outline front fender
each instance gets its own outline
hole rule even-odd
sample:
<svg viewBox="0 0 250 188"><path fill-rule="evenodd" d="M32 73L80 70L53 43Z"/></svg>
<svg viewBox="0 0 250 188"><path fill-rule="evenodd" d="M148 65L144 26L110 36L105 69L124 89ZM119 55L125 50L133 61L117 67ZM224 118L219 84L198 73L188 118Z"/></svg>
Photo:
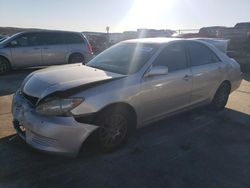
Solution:
<svg viewBox="0 0 250 188"><path fill-rule="evenodd" d="M9 49L4 49L4 50L3 52L1 48L0 52L0 56L1 56L7 59L11 65L12 66L13 66L11 54L11 50Z"/></svg>

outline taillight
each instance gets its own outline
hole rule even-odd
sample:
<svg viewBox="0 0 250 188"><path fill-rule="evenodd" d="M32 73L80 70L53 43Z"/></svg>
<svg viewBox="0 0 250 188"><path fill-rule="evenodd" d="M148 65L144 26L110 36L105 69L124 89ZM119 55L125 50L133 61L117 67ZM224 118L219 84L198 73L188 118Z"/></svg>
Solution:
<svg viewBox="0 0 250 188"><path fill-rule="evenodd" d="M93 53L92 46L89 42L87 46L90 53Z"/></svg>

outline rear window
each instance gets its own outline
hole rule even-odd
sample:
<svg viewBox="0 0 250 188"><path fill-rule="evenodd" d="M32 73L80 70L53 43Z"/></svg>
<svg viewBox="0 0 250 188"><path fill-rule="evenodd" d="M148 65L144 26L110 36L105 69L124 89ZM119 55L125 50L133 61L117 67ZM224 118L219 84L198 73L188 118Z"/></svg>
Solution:
<svg viewBox="0 0 250 188"><path fill-rule="evenodd" d="M218 57L206 46L202 44L195 42L189 42L188 45L191 61L192 66L196 66L208 64L213 63L219 62L220 61Z"/></svg>
<svg viewBox="0 0 250 188"><path fill-rule="evenodd" d="M62 33L41 33L40 36L43 44L46 45L57 45L64 44L64 41Z"/></svg>

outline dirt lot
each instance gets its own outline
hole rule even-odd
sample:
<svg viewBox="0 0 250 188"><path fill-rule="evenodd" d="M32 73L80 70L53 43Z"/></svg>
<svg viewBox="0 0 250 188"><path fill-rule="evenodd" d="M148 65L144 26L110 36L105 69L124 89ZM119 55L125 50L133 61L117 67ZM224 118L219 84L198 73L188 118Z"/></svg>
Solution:
<svg viewBox="0 0 250 188"><path fill-rule="evenodd" d="M91 142L85 143L79 156L75 159L39 153L27 146L23 141L16 137L11 122L11 97L13 93L30 70L17 71L5 76L0 76L0 187L28 187L64 186L101 187L189 187L195 188L206 187L233 187L237 188L242 187L250 187L250 90L250 75L246 74L240 88L231 95L226 109L219 113L210 112L205 108L201 108L169 118L153 124L138 131L123 148L116 152L108 154L102 154L92 147Z"/></svg>

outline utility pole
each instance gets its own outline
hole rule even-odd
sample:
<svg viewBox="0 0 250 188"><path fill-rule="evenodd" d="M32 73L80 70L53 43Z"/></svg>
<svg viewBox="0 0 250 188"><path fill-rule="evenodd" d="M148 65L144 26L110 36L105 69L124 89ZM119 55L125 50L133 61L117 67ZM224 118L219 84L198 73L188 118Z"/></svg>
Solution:
<svg viewBox="0 0 250 188"><path fill-rule="evenodd" d="M108 26L106 26L107 38L107 42L109 46L110 38L109 33L110 27Z"/></svg>

